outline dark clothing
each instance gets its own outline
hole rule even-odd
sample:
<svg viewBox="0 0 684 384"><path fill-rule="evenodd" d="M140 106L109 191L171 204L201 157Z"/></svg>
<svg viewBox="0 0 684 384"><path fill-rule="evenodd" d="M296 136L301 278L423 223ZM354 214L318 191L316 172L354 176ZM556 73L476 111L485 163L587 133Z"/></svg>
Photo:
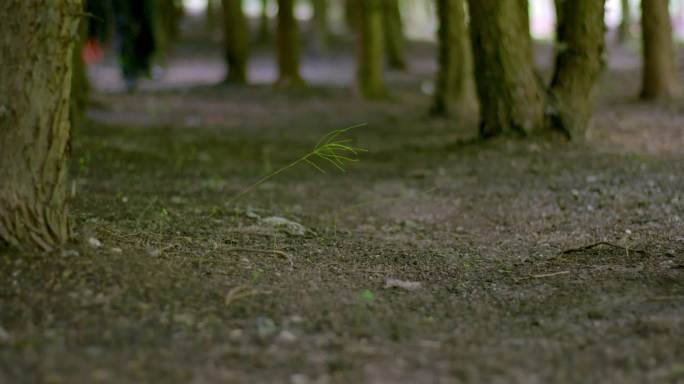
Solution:
<svg viewBox="0 0 684 384"><path fill-rule="evenodd" d="M156 46L153 21L155 0L112 0L112 9L114 17L114 23L117 34L118 46L121 68L130 90L134 89L138 76L143 75L149 75L151 69L152 59Z"/></svg>

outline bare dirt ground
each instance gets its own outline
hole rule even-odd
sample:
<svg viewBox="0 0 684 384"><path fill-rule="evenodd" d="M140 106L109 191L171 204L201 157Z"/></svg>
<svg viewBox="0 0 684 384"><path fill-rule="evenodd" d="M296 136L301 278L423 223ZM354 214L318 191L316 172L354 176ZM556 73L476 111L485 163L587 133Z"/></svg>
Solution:
<svg viewBox="0 0 684 384"><path fill-rule="evenodd" d="M602 81L600 102L586 143L572 144L547 140L506 138L483 142L471 141L477 127L474 114L438 121L427 117L429 83L434 65L430 48L420 47L408 74L390 73L391 100L362 103L350 88L338 85L353 74L352 60L323 58L306 65L314 83L309 89L289 90L269 86L268 55L255 59L255 87L212 86L221 76L215 58L208 57L197 78L188 75L185 61L172 60L165 81L147 84L134 96L118 92L116 78L101 77L89 121L74 132L72 172L74 198L71 204L79 241L53 256L0 253L0 383L115 383L138 382L191 383L308 383L613 382L617 383L684 382L684 110L681 103L655 106L635 102L639 76L629 49L615 51ZM360 122L368 123L349 134L367 152L343 174L330 169L323 175L305 164L277 177L234 203L230 199L257 179L308 152L324 133ZM302 224L306 230L269 226L272 215ZM114 74L107 64L94 70ZM540 64L544 62L548 50L540 49Z"/></svg>

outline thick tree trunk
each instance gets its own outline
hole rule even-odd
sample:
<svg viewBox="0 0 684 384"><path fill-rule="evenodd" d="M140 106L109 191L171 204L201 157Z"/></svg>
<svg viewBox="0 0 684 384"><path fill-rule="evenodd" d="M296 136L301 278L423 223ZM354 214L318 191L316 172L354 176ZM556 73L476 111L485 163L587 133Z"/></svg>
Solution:
<svg viewBox="0 0 684 384"><path fill-rule="evenodd" d="M11 245L26 249L51 250L70 239L70 228L67 214L65 189L70 128L69 117L73 43L78 33L78 16L82 11L80 0L2 0L0 6L0 90L0 238Z"/></svg>
<svg viewBox="0 0 684 384"><path fill-rule="evenodd" d="M593 109L595 86L603 67L602 54L603 56L605 27L604 22L604 0L564 0L562 4L561 12L563 17L558 29L558 43L561 48L557 50L555 71L551 84L551 121L554 128L559 128L570 137L574 139L583 137Z"/></svg>
<svg viewBox="0 0 684 384"><path fill-rule="evenodd" d="M383 57L384 45L383 22L383 9L382 0L364 0L358 2L360 16L359 25L358 44L359 48L357 70L357 79L361 93L365 98L372 99L383 98L386 94L383 76Z"/></svg>
<svg viewBox="0 0 684 384"><path fill-rule="evenodd" d="M383 24L385 39L387 64L391 69L405 70L407 66L404 47L405 42L402 19L398 0L383 0Z"/></svg>
<svg viewBox="0 0 684 384"><path fill-rule="evenodd" d="M622 13L621 17L621 21L618 27L617 34L617 43L622 44L629 40L631 36L631 9L629 0L621 0L621 11Z"/></svg>
<svg viewBox="0 0 684 384"><path fill-rule="evenodd" d="M228 83L243 84L247 83L247 76L249 41L247 21L242 9L242 0L222 0L223 14L224 46L225 60L227 67L227 73L225 81Z"/></svg>
<svg viewBox="0 0 684 384"><path fill-rule="evenodd" d="M663 99L669 99L678 95L680 91L678 81L676 62L676 52L673 40L673 32L668 7L668 0L641 0L642 12L643 64L641 97L646 100Z"/></svg>
<svg viewBox="0 0 684 384"><path fill-rule="evenodd" d="M437 14L439 22L438 33L438 54L439 68L437 76L434 102L432 108L432 113L436 115L448 115L450 103L460 107L472 105L474 88L473 81L472 58L469 32L466 23L465 5L464 0L437 0Z"/></svg>
<svg viewBox="0 0 684 384"><path fill-rule="evenodd" d="M294 0L278 0L277 50L278 54L279 75L278 84L283 85L302 85L304 82L300 74L300 52L299 29L294 13Z"/></svg>
<svg viewBox="0 0 684 384"><path fill-rule="evenodd" d="M528 4L526 0L504 0L494 1L468 0L471 19L471 39L476 69L475 73L478 95L480 101L481 127L481 136L486 137L508 132L516 132L524 134L531 134L545 128L545 108L544 91L533 67L532 43L528 27Z"/></svg>

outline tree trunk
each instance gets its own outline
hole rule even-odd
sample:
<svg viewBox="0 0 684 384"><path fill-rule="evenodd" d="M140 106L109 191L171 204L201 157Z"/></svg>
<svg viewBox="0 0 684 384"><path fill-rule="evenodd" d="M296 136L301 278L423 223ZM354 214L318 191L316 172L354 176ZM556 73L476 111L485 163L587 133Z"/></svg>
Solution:
<svg viewBox="0 0 684 384"><path fill-rule="evenodd" d="M314 52L319 53L324 52L329 47L330 33L328 14L328 0L311 0L313 8L313 18L312 22L313 26L313 48Z"/></svg>
<svg viewBox="0 0 684 384"><path fill-rule="evenodd" d="M358 3L360 16L358 40L359 49L358 58L357 79L361 93L365 98L372 99L376 99L384 97L386 93L383 77L383 52L384 48L383 21L383 9L382 0L363 0Z"/></svg>
<svg viewBox="0 0 684 384"><path fill-rule="evenodd" d="M545 128L544 99L544 92L533 66L532 42L528 27L528 4L526 0L502 0L494 1L468 0L471 19L471 39L476 69L475 75L480 106L481 122L480 133L484 138L507 132L516 132L524 134L531 134Z"/></svg>
<svg viewBox="0 0 684 384"><path fill-rule="evenodd" d="M403 70L407 68L404 46L405 43L402 19L398 0L383 0L383 24L386 49L386 55L388 66L393 69Z"/></svg>
<svg viewBox="0 0 684 384"><path fill-rule="evenodd" d="M667 0L641 0L642 10L643 65L641 98L648 100L673 98L679 94L679 89L676 62L676 52L673 40L673 35Z"/></svg>
<svg viewBox="0 0 684 384"><path fill-rule="evenodd" d="M621 0L621 13L622 11L621 21L617 31L617 43L622 44L629 40L631 36L631 9L630 5L629 0Z"/></svg>
<svg viewBox="0 0 684 384"><path fill-rule="evenodd" d="M70 227L67 214L65 189L70 128L69 117L73 43L78 34L78 16L82 11L81 0L2 0L0 4L0 97L0 192L0 239L16 247L50 251L70 238Z"/></svg>
<svg viewBox="0 0 684 384"><path fill-rule="evenodd" d="M269 0L260 0L261 6L259 26L258 33L258 41L263 44L270 42L270 26L269 21L268 10Z"/></svg>
<svg viewBox="0 0 684 384"><path fill-rule="evenodd" d="M360 8L362 0L344 0L344 18L347 29L353 33L355 33L359 30Z"/></svg>
<svg viewBox="0 0 684 384"><path fill-rule="evenodd" d="M466 23L465 5L464 0L437 0L437 14L439 23L438 34L438 54L439 68L437 76L434 102L432 108L432 113L436 115L447 115L451 103L461 106L472 104L474 88L473 82L472 57L469 33Z"/></svg>
<svg viewBox="0 0 684 384"><path fill-rule="evenodd" d="M278 84L283 85L303 85L304 82L300 74L300 46L298 25L294 15L294 0L278 0L278 17L277 36L279 75Z"/></svg>
<svg viewBox="0 0 684 384"><path fill-rule="evenodd" d="M550 89L551 121L553 128L558 128L570 137L574 139L583 137L593 110L595 86L603 67L604 36L605 32L604 15L604 0L564 0L562 4L562 21L558 29L558 43L561 48L557 50L555 70Z"/></svg>
<svg viewBox="0 0 684 384"><path fill-rule="evenodd" d="M225 60L227 67L226 83L243 84L247 83L247 74L249 41L247 21L242 9L242 0L222 0L223 14L224 46Z"/></svg>

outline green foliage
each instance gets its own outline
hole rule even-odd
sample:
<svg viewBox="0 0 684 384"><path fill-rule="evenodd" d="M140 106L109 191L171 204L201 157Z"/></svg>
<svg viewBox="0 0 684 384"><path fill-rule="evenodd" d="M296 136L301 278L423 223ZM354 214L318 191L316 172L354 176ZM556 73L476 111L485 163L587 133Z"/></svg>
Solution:
<svg viewBox="0 0 684 384"><path fill-rule="evenodd" d="M229 200L228 203L232 203L274 177L302 163L306 163L322 173L326 173L323 164L328 163L341 172L345 172L345 165L351 163L359 161L358 155L366 150L352 145L352 139L343 136L351 130L367 125L364 123L355 125L332 131L322 137L310 152L281 168L276 170L265 176L255 183L244 189Z"/></svg>

